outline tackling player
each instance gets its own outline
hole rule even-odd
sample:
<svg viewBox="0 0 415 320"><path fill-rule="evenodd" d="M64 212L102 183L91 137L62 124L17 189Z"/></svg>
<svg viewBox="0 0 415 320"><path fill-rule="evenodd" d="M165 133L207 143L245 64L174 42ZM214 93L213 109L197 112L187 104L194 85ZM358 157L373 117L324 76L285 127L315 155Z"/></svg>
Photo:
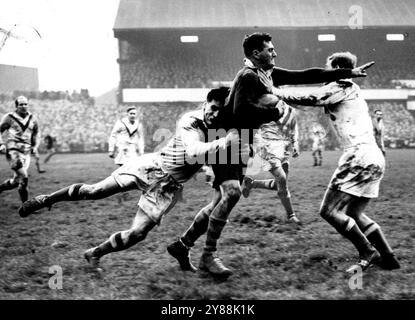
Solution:
<svg viewBox="0 0 415 320"><path fill-rule="evenodd" d="M28 105L28 99L23 96L18 96L15 101L15 111L5 114L0 123L0 151L5 151L7 159L13 172L13 177L0 184L0 192L17 188L21 201L24 202L28 199L29 192L28 187L28 172L32 152L38 162L39 156L38 150L39 142L39 130L38 123L33 114L29 112Z"/></svg>
<svg viewBox="0 0 415 320"><path fill-rule="evenodd" d="M382 268L390 270L400 268L399 264L379 225L363 212L372 198L378 197L379 187L385 168L385 159L374 138L372 122L366 101L362 97L359 86L348 79L327 84L312 94L304 95L294 92L275 89L273 93L288 103L307 105L324 106L329 116L334 130L344 151L327 189L320 210L320 215L355 246L359 254L358 265L364 270L374 263L378 263ZM357 57L348 52L337 52L327 58L327 68L355 68Z"/></svg>
<svg viewBox="0 0 415 320"><path fill-rule="evenodd" d="M94 269L99 269L99 261L102 256L114 252L126 249L145 239L148 232L161 222L162 217L171 209L180 198L184 183L190 179L203 166L207 154L214 154L219 150L224 150L228 145L239 143L239 135L234 131L230 131L226 136L211 142L206 141L209 135L207 129L217 129L220 124L220 111L229 92L229 88L222 87L210 91L207 96L207 100L201 109L187 113L178 122L176 134L165 147L158 152L143 155L133 161L128 161L105 179L92 185L80 183L66 187L48 195L40 195L24 203L19 210L20 216L26 217L42 208L49 207L58 202L83 200L102 199L118 193L136 189L143 191L138 203L138 209L132 225L129 229L112 234L109 239L97 246L86 251L84 256Z"/></svg>

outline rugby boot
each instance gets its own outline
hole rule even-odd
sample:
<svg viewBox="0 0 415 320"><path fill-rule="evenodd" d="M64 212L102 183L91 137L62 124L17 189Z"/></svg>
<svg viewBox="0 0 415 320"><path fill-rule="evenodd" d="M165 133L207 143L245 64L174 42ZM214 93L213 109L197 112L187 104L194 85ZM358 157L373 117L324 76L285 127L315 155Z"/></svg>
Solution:
<svg viewBox="0 0 415 320"><path fill-rule="evenodd" d="M399 269L400 267L399 261L397 259L394 253L389 253L387 254L383 254L377 264L383 269L386 270L392 270Z"/></svg>
<svg viewBox="0 0 415 320"><path fill-rule="evenodd" d="M356 266L360 267L362 271L366 270L371 266L379 261L380 257L380 254L375 250L373 250L366 254L359 257L359 259L358 263L352 266L345 271L351 273L355 268Z"/></svg>
<svg viewBox="0 0 415 320"><path fill-rule="evenodd" d="M202 254L199 265L199 269L210 273L215 276L226 277L231 276L232 272L229 268L225 267L221 261L218 257L212 254Z"/></svg>
<svg viewBox="0 0 415 320"><path fill-rule="evenodd" d="M295 213L294 213L289 216L288 216L287 220L290 224L291 223L301 226L302 224L301 219L300 221L298 217L297 217Z"/></svg>
<svg viewBox="0 0 415 320"><path fill-rule="evenodd" d="M245 198L249 197L250 192L252 188L253 182L254 180L252 178L245 176L243 180L242 189L242 194Z"/></svg>
<svg viewBox="0 0 415 320"><path fill-rule="evenodd" d="M24 218L43 208L48 207L50 211L51 205L48 205L44 202L47 200L48 196L44 195L39 195L29 200L25 201L19 209L18 211L20 216Z"/></svg>
<svg viewBox="0 0 415 320"><path fill-rule="evenodd" d="M100 267L100 258L94 255L94 250L95 252L96 247L88 249L84 253L84 257L87 261L88 263L94 271L100 272L104 271L102 267Z"/></svg>
<svg viewBox="0 0 415 320"><path fill-rule="evenodd" d="M178 240L168 245L167 249L168 253L178 261L180 266L181 270L186 271L196 272L197 268L191 263L190 256L190 248L185 245L179 238Z"/></svg>

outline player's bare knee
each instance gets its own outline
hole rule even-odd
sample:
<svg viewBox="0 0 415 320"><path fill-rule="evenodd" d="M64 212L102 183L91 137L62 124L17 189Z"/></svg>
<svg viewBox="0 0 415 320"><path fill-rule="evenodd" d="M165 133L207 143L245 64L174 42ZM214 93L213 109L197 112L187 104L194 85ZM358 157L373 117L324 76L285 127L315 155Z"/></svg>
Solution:
<svg viewBox="0 0 415 320"><path fill-rule="evenodd" d="M325 204L323 204L320 209L319 212L320 216L327 221L328 221L332 218L333 214L333 208L330 208L329 205Z"/></svg>
<svg viewBox="0 0 415 320"><path fill-rule="evenodd" d="M100 194L101 196L103 189L95 185L93 185L83 184L79 189L79 196L82 198L89 199L93 200L100 199Z"/></svg>
<svg viewBox="0 0 415 320"><path fill-rule="evenodd" d="M26 189L28 185L28 178L26 177L19 177L18 188L19 189Z"/></svg>
<svg viewBox="0 0 415 320"><path fill-rule="evenodd" d="M285 188L279 188L277 192L277 195L281 198L289 198L291 196L289 191L287 187L285 185Z"/></svg>
<svg viewBox="0 0 415 320"><path fill-rule="evenodd" d="M239 183L230 183L222 185L222 199L221 201L229 204L232 205L236 204L239 200L241 196L241 189Z"/></svg>

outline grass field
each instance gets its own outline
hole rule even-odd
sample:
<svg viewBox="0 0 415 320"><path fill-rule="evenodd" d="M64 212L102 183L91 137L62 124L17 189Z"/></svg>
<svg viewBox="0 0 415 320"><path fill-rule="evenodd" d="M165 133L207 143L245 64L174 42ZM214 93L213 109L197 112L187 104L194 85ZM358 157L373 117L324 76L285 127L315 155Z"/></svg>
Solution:
<svg viewBox="0 0 415 320"><path fill-rule="evenodd" d="M402 268L394 271L384 271L374 267L363 275L363 289L351 290L348 286L350 275L343 271L357 260L356 254L352 246L316 214L327 184L341 152L324 152L324 165L314 169L310 152L304 152L298 160L292 161L290 184L294 207L305 224L301 229L285 224L283 209L273 192L255 190L249 199L242 198L232 213L219 245L219 254L225 264L234 270L234 274L226 281L217 280L203 273L182 273L176 262L166 251L166 246L189 226L196 211L209 201L212 192L200 175L196 181L191 180L185 187L185 202L179 203L164 219L161 225L148 235L145 241L126 251L111 254L101 260L106 271L101 277L91 271L82 257L84 250L101 242L114 232L128 228L135 214L138 193L130 191L128 199L120 204L118 195L103 200L59 203L49 211L23 219L18 216L17 210L20 205L17 190L0 194L0 299L269 299L415 299L414 239L415 205L414 193L415 177L415 150L390 150L388 154L388 168L381 186L380 197L374 201L367 211L382 227L400 260ZM106 177L116 168L105 154L56 155L46 167L47 173L38 175L33 164L30 170L30 190L32 196L53 191L76 182L92 183ZM49 289L50 267L58 265L63 269L62 289ZM204 236L192 250L192 259L197 266L203 245ZM0 181L4 180L11 174L3 155L0 164Z"/></svg>

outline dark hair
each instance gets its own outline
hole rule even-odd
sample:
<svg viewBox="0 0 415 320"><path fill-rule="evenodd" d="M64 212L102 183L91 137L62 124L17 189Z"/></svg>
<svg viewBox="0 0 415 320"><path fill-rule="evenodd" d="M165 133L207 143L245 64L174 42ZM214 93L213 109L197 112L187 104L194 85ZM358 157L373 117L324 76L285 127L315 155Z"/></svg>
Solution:
<svg viewBox="0 0 415 320"><path fill-rule="evenodd" d="M262 51L264 47L264 41L268 42L272 40L272 36L268 33L263 33L255 32L255 33L248 35L246 35L243 41L243 48L245 56L248 58L252 55L253 51L256 50Z"/></svg>
<svg viewBox="0 0 415 320"><path fill-rule="evenodd" d="M215 100L223 104L225 103L225 100L228 96L231 88L222 86L223 87L215 88L213 89L208 92L206 100L208 101L206 102L210 102L214 100Z"/></svg>
<svg viewBox="0 0 415 320"><path fill-rule="evenodd" d="M333 68L339 67L340 68L348 68L352 69L356 67L357 61L357 56L349 52L336 52L327 58L327 63L326 61L327 66L331 66Z"/></svg>
<svg viewBox="0 0 415 320"><path fill-rule="evenodd" d="M378 113L378 112L382 113L382 110L378 109L374 110L374 113Z"/></svg>

